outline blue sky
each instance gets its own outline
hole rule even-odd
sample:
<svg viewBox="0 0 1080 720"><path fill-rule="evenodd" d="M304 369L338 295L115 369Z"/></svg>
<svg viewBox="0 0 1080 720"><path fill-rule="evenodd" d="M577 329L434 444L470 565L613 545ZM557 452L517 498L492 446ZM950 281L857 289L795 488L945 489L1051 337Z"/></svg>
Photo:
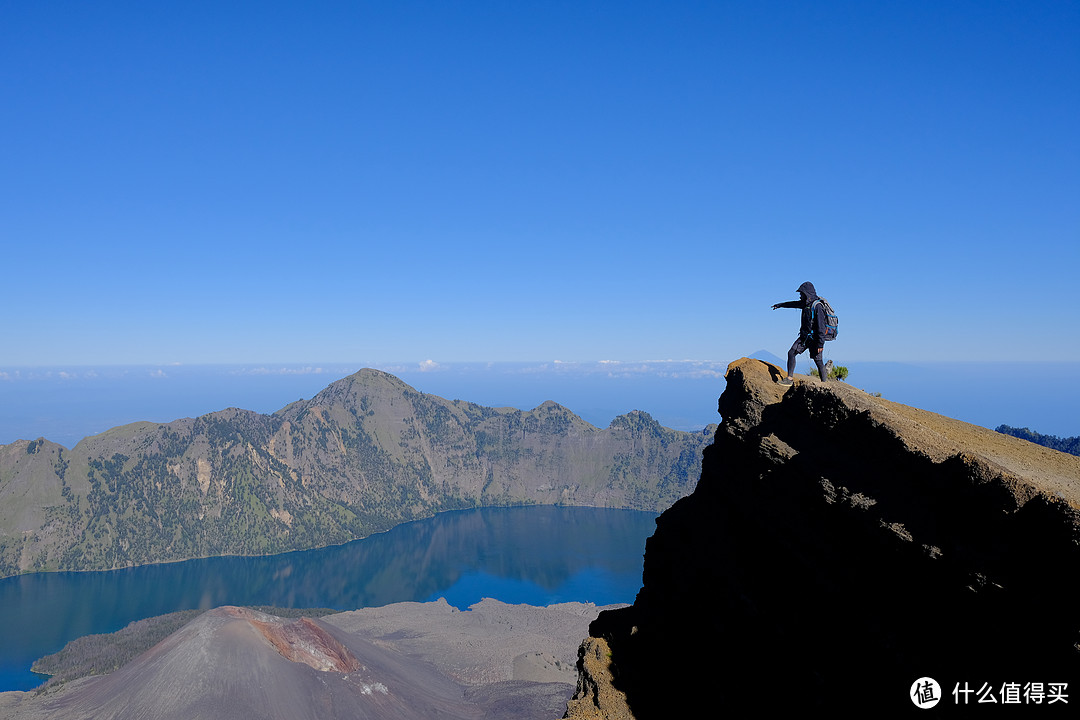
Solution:
<svg viewBox="0 0 1080 720"><path fill-rule="evenodd" d="M3 255L1 366L199 363L731 359L763 349L783 355L797 331L797 313L768 309L810 279L842 316L833 355L853 360L1075 360L1080 354L1075 304L1080 248L1080 4L1073 2L229 2L104 2L0 3L0 243Z"/></svg>

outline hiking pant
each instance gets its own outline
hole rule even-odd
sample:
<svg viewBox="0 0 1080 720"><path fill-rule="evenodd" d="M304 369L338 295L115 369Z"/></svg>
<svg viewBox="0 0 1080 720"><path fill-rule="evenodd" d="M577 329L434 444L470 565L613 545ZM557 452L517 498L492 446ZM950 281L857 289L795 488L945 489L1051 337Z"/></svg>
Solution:
<svg viewBox="0 0 1080 720"><path fill-rule="evenodd" d="M807 339L799 336L788 351L787 372L787 377L792 377L794 373L796 362L796 357L807 349L811 350L811 356L816 364L822 381L826 381L828 378L824 365L823 352L823 342L811 340L809 345Z"/></svg>

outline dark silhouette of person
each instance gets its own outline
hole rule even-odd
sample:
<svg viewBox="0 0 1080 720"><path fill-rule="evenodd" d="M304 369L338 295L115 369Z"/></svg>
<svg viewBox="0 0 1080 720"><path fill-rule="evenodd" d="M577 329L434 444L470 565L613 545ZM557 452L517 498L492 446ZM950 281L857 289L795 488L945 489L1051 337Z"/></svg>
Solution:
<svg viewBox="0 0 1080 720"><path fill-rule="evenodd" d="M792 385L797 356L808 349L818 369L821 381L825 382L828 378L828 371L823 359L823 351L826 329L826 317L823 308L814 313L813 304L818 298L814 285L808 281L801 284L798 289L800 299L772 305L772 309L785 308L797 308L802 310L800 332L788 352L787 365L787 376L778 383L787 386Z"/></svg>

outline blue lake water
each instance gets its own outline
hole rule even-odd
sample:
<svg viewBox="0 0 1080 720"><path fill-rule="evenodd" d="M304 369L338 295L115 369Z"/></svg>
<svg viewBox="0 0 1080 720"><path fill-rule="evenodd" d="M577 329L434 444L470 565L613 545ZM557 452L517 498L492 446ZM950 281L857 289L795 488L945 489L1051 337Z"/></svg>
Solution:
<svg viewBox="0 0 1080 720"><path fill-rule="evenodd" d="M348 610L406 601L432 601L441 597L462 610L488 596L510 603L545 605L560 602L631 603L640 587L645 541L654 532L656 513L607 509L538 506L519 508L491 508L444 513L430 519L401 525L388 532L340 546L258 558L214 558L104 572L30 574L0 580L0 691L30 689L45 680L28 669L35 659L58 650L70 640L87 634L113 632L136 620L179 610L207 609L223 605L268 605L282 607Z"/></svg>

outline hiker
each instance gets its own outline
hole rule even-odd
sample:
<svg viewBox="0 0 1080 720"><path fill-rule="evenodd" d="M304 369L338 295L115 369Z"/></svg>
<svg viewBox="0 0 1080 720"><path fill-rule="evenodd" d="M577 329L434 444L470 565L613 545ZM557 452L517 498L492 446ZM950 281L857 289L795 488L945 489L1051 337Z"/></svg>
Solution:
<svg viewBox="0 0 1080 720"><path fill-rule="evenodd" d="M822 382L827 381L829 370L823 360L823 350L826 334L826 314L822 311L814 313L812 305L818 298L814 285L808 281L801 284L798 289L800 299L771 305L773 309L784 308L797 308L802 309L800 333L788 351L787 368L787 376L778 383L785 386L792 385L797 356L809 348Z"/></svg>

